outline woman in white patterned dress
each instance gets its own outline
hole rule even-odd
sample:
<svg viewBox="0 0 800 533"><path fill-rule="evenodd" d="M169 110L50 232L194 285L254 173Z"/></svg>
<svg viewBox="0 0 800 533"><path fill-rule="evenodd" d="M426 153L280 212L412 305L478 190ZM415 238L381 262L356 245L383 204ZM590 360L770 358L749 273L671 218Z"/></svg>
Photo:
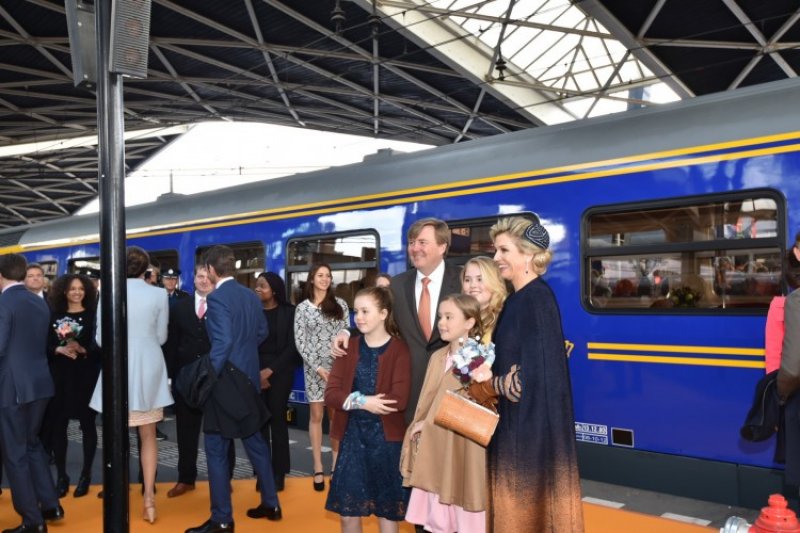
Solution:
<svg viewBox="0 0 800 533"><path fill-rule="evenodd" d="M327 380L332 365L331 344L337 333L349 325L349 310L345 301L334 296L331 270L328 264L317 264L311 268L304 290L304 299L296 308L294 325L296 346L304 361L304 376L306 396L310 410L309 430L314 470L313 485L315 490L320 491L324 490L324 479L321 453L322 437L322 421L324 414L324 393ZM333 456L332 470L335 467L338 443L332 440ZM333 413L329 411L328 416L332 418Z"/></svg>

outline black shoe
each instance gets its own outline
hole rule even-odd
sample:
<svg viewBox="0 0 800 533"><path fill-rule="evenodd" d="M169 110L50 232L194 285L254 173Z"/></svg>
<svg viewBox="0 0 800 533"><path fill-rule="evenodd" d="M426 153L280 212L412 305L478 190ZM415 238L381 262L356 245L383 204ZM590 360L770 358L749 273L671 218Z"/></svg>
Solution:
<svg viewBox="0 0 800 533"><path fill-rule="evenodd" d="M65 475L63 476L59 476L57 480L56 487L58 498L62 498L66 496L69 490L70 478Z"/></svg>
<svg viewBox="0 0 800 533"><path fill-rule="evenodd" d="M89 488L91 481L90 476L82 475L79 479L74 492L73 495L75 498L82 497L88 494Z"/></svg>
<svg viewBox="0 0 800 533"><path fill-rule="evenodd" d="M58 505L54 508L41 511L43 519L48 522L62 520L65 516L64 508L60 505Z"/></svg>
<svg viewBox="0 0 800 533"><path fill-rule="evenodd" d="M167 440L167 435L163 432L160 429L156 428L156 440L159 441Z"/></svg>
<svg viewBox="0 0 800 533"><path fill-rule="evenodd" d="M282 519L282 512L280 507L266 507L260 504L257 508L249 509L246 513L248 517L256 519L265 518L271 521L278 521Z"/></svg>
<svg viewBox="0 0 800 533"><path fill-rule="evenodd" d="M199 526L185 530L185 533L221 533L234 532L234 522L226 523L217 523L210 519L203 524Z"/></svg>
<svg viewBox="0 0 800 533"><path fill-rule="evenodd" d="M285 486L285 477L281 475L282 476L276 476L274 480L276 492L280 492L284 490Z"/></svg>
<svg viewBox="0 0 800 533"><path fill-rule="evenodd" d="M316 472L313 474L313 478L320 477L322 477L322 481L318 482L314 479L313 482L313 486L314 490L319 492L324 491L325 487L324 473L322 472Z"/></svg>
<svg viewBox="0 0 800 533"><path fill-rule="evenodd" d="M2 530L2 533L41 533L39 532L45 533L47 532L47 528L46 524L34 525L28 525L22 524L15 528Z"/></svg>

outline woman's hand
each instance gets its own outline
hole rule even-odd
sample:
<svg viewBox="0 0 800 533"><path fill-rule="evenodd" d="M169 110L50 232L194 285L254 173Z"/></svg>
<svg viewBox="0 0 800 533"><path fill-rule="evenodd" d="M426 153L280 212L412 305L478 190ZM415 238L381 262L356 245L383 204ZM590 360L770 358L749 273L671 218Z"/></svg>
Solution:
<svg viewBox="0 0 800 533"><path fill-rule="evenodd" d="M471 372L470 371L470 376L474 382L479 383L485 382L492 378L493 375L491 369L491 365L485 361L483 364Z"/></svg>
<svg viewBox="0 0 800 533"><path fill-rule="evenodd" d="M260 384L261 390L267 390L270 386L269 379L274 372L269 368L264 369L260 370Z"/></svg>
<svg viewBox="0 0 800 533"><path fill-rule="evenodd" d="M424 423L424 421L419 421L412 426L411 433L411 437L412 439L417 437L422 431Z"/></svg>
<svg viewBox="0 0 800 533"><path fill-rule="evenodd" d="M65 346L60 346L55 349L55 353L69 358L73 360L77 359L78 355L76 351L71 345L76 343L70 343Z"/></svg>
<svg viewBox="0 0 800 533"><path fill-rule="evenodd" d="M381 393L381 394L365 397L365 402L361 408L373 414L380 415L390 414L398 410L390 405L396 404L397 400L384 398L385 394Z"/></svg>
<svg viewBox="0 0 800 533"><path fill-rule="evenodd" d="M331 346L331 355L335 358L341 357L346 355L349 342L349 334L345 331L340 331L333 340Z"/></svg>
<svg viewBox="0 0 800 533"><path fill-rule="evenodd" d="M318 374L327 384L330 372L330 371L322 367L320 367L316 369Z"/></svg>

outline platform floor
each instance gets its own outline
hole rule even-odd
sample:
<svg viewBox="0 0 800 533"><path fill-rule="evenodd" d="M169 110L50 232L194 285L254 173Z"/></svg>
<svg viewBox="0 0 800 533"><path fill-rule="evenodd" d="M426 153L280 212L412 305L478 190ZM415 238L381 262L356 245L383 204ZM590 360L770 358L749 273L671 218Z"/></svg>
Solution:
<svg viewBox="0 0 800 533"><path fill-rule="evenodd" d="M758 511L592 481L581 480L588 531L619 533L661 531L718 531L729 516L739 516L752 523L758 515ZM286 512L286 519L278 524L259 522L246 518L245 511L257 503L251 467L241 446L237 445L237 463L234 471L237 532L268 528L272 531L338 531L337 516L324 512L324 494L312 492L309 475L313 471L307 432L293 427L290 431L292 462L292 471L287 481L287 490L281 493L281 500ZM131 492L131 531L166 531L179 533L204 521L208 516L208 497L206 481L205 456L201 448L198 467L198 490L175 500L166 498L166 492L177 479L177 449L174 420L167 420L159 425L168 438L159 443L159 456L157 504L161 517L156 528L141 522L141 498L136 484ZM70 494L60 501L67 511L67 520L54 524L50 531L101 531L102 502L95 497L102 479L101 459L103 452L99 449L94 461L93 478L96 485L89 496L76 499ZM74 485L81 467L81 435L76 423L72 422L69 427L68 470ZM2 479L4 492L0 497L0 529L18 525L20 519L13 511L7 487L7 479ZM135 434L131 433L131 479L136 482L138 466ZM323 459L328 470L330 462L330 452L326 448ZM364 531L378 531L376 525ZM98 431L102 436L102 428L98 426Z"/></svg>
<svg viewBox="0 0 800 533"><path fill-rule="evenodd" d="M280 497L284 518L281 522L248 519L244 512L258 503L253 480L234 480L233 485L234 519L237 533L245 533L269 531L277 533L338 532L339 528L338 516L324 510L325 493L313 492L310 478L289 478ZM198 483L196 490L177 498L165 498L171 483L160 483L158 487L156 502L159 517L153 526L141 519L142 498L135 487L130 492L130 532L135 533L178 533L204 522L209 516L208 483ZM668 519L584 502L586 533L621 533L625 532L670 533L710 532L714 529ZM101 487L93 486L88 497L61 499L66 514L64 519L48 526L50 533L83 532L102 532L102 501L95 496ZM0 499L0 528L13 527L21 522L11 506L9 493L5 490ZM365 522L364 531L377 531L377 522L373 519ZM401 528L401 533L413 533L414 527L405 523Z"/></svg>

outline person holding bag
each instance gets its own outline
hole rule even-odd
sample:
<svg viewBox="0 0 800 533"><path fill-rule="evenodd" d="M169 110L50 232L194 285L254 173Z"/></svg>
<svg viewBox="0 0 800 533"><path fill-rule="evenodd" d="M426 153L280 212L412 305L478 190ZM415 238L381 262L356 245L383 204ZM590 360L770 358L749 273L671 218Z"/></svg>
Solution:
<svg viewBox="0 0 800 533"><path fill-rule="evenodd" d="M496 356L492 370L494 376L491 381L469 385L470 395L479 402L492 401L490 397L499 397L499 424L488 448L489 504L488 527L490 531L560 531L579 532L584 530L580 483L576 452L570 376L558 305L551 289L542 277L552 258L549 233L541 224L521 217L502 218L489 230L497 253L494 258L502 277L512 283L514 292L506 301L494 333Z"/></svg>
<svg viewBox="0 0 800 533"><path fill-rule="evenodd" d="M404 485L412 488L406 520L433 532L450 533L457 531L467 531L474 533L485 531L485 512L487 504L486 483L486 455L485 448L464 436L438 425L434 421L440 402L448 392L462 388L463 384L453 371L454 357L468 337L481 337L481 310L479 302L473 297L465 294L450 294L440 302L438 326L441 338L449 344L433 353L428 366L414 417L406 434L401 459L401 470Z"/></svg>

